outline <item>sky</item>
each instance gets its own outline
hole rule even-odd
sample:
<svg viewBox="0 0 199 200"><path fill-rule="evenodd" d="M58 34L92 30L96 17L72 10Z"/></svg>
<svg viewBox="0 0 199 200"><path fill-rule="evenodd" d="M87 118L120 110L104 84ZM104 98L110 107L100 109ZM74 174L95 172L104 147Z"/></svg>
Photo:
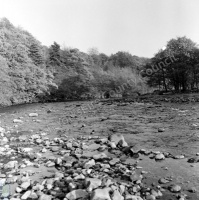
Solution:
<svg viewBox="0 0 199 200"><path fill-rule="evenodd" d="M19 26L28 31L40 41L43 45L50 46L55 41L63 47L67 47L78 48L80 51L87 52L89 48L97 47L100 53L104 53L110 55L120 51L125 51L137 56L146 57L152 57L160 49L165 46L170 39L178 37L185 36L191 39L199 45L199 0L0 0L0 18L5 17L13 24Z"/></svg>

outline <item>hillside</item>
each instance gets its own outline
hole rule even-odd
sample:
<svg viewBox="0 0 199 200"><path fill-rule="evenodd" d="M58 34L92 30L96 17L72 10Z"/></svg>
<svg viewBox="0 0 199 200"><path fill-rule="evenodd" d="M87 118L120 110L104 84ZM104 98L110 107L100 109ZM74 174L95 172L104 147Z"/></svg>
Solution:
<svg viewBox="0 0 199 200"><path fill-rule="evenodd" d="M61 49L59 44L55 42L49 47L42 46L40 42L29 33L21 28L15 27L5 18L0 21L0 65L1 69L0 74L0 89L1 105L8 105L32 102L37 101L41 98L44 100L48 97L61 100L72 99L103 97L103 94L112 92L113 96L123 95L124 93L138 91L145 86L144 80L138 75L138 70L146 64L147 59L134 56L126 52L119 52L110 56L97 52L85 53L81 52L77 49L71 49L69 48ZM113 94L114 91L123 84L127 84L129 80L135 82L136 78L136 84L134 88L129 87Z"/></svg>
<svg viewBox="0 0 199 200"><path fill-rule="evenodd" d="M0 65L1 69L0 74L1 77L0 82L0 89L1 105L8 105L21 103L25 103L33 101L38 94L44 93L48 91L50 86L56 86L53 82L53 77L51 73L46 68L44 55L42 51L43 49L40 43L29 33L20 28L15 27L6 19L2 19L0 22Z"/></svg>

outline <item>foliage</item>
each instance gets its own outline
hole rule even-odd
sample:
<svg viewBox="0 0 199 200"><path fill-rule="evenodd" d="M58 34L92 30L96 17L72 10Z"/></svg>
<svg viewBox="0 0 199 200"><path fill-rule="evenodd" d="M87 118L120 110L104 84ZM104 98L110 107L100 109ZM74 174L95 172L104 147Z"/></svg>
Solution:
<svg viewBox="0 0 199 200"><path fill-rule="evenodd" d="M199 50L196 45L193 41L185 37L179 37L175 39L172 39L168 42L165 51L162 50L157 53L144 68L146 73L145 74L148 78L148 84L151 86L159 86L159 89L163 89L167 91L169 89L177 91L185 91L188 89L193 90L191 89L198 88L199 76ZM147 74L147 70L151 70L153 72Z"/></svg>
<svg viewBox="0 0 199 200"><path fill-rule="evenodd" d="M79 99L84 95L87 93L89 93L89 84L84 78L79 75L75 76L69 77L65 79L64 79L55 94L58 98L65 99Z"/></svg>
<svg viewBox="0 0 199 200"><path fill-rule="evenodd" d="M60 66L61 62L60 57L61 59L60 52L60 45L55 42L54 42L53 46L52 44L49 50L49 64L51 65L55 65Z"/></svg>
<svg viewBox="0 0 199 200"><path fill-rule="evenodd" d="M126 52L119 52L113 55L109 56L99 52L97 48L93 48L89 49L88 53L84 53L74 48L66 48L62 49L58 43L54 42L50 47L42 46L39 41L34 38L30 33L20 28L15 27L4 17L0 22L0 65L1 69L0 73L1 79L0 91L1 101L2 104L11 104L29 102L33 101L36 98L44 98L48 97L62 100L65 99L77 99L89 97L100 97L102 93L113 91L115 91L115 95L121 95L125 92L134 92L139 90L141 91L145 86L145 81L138 75L138 71L142 68L147 59L134 56ZM116 89L122 85L127 84L130 79L135 79L136 76L137 83L131 87L125 88L120 91Z"/></svg>
<svg viewBox="0 0 199 200"><path fill-rule="evenodd" d="M39 66L40 65L44 64L44 56L42 55L42 51L40 46L36 43L33 42L30 47L29 52L30 52L29 55L33 61L35 65Z"/></svg>
<svg viewBox="0 0 199 200"><path fill-rule="evenodd" d="M0 102L3 104L20 103L32 101L35 97L43 92L49 91L47 87L55 85L52 81L54 79L47 77L47 73L45 67L43 64L44 58L41 52L43 48L37 40L29 33L20 28L16 28L4 17L0 22L0 57L1 79L4 83L0 89L0 96L5 99L6 103L3 101ZM9 91L5 95L5 90Z"/></svg>

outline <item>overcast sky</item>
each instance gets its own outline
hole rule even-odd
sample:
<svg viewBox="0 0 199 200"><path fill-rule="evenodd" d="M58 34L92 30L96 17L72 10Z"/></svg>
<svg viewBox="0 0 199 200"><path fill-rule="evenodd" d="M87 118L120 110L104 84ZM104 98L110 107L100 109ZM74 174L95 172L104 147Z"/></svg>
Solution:
<svg viewBox="0 0 199 200"><path fill-rule="evenodd" d="M126 51L138 56L151 57L171 39L180 36L186 36L199 44L199 0L0 0L0 17L7 17L15 26L20 26L27 30L35 36L44 45L50 46L55 41L62 46L79 48L82 51L87 52L88 48L93 47L97 47L99 51L109 55L118 51Z"/></svg>

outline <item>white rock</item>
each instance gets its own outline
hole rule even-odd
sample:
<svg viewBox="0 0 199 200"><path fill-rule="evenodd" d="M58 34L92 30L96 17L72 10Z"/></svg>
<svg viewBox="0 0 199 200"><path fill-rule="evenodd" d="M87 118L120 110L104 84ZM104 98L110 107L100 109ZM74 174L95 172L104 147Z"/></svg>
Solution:
<svg viewBox="0 0 199 200"><path fill-rule="evenodd" d="M5 133L5 129L1 127L0 128L0 133Z"/></svg>
<svg viewBox="0 0 199 200"><path fill-rule="evenodd" d="M28 199L29 195L30 197L31 191L30 190L28 191L26 191L21 197L22 200L24 200Z"/></svg>
<svg viewBox="0 0 199 200"><path fill-rule="evenodd" d="M88 194L85 190L79 189L78 190L74 190L67 194L66 193L66 198L69 200L83 199L88 196Z"/></svg>
<svg viewBox="0 0 199 200"><path fill-rule="evenodd" d="M24 182L23 182L20 187L24 190L25 190L30 186L30 182L28 181Z"/></svg>
<svg viewBox="0 0 199 200"><path fill-rule="evenodd" d="M122 134L114 134L110 136L109 139L110 141L115 143L117 145L120 141L125 142L125 140Z"/></svg>
<svg viewBox="0 0 199 200"><path fill-rule="evenodd" d="M157 154L155 157L156 160L164 160L165 158L164 154L160 153L161 154Z"/></svg>
<svg viewBox="0 0 199 200"><path fill-rule="evenodd" d="M38 117L38 113L31 113L30 112L29 117Z"/></svg>
<svg viewBox="0 0 199 200"><path fill-rule="evenodd" d="M118 190L114 190L112 198L112 200L123 200L124 198L119 192Z"/></svg>
<svg viewBox="0 0 199 200"><path fill-rule="evenodd" d="M87 169L88 169L93 166L95 165L95 160L93 159L89 161L84 164L84 168Z"/></svg>
<svg viewBox="0 0 199 200"><path fill-rule="evenodd" d="M13 123L23 123L23 121L19 119L15 119L14 118Z"/></svg>
<svg viewBox="0 0 199 200"><path fill-rule="evenodd" d="M87 187L87 191L91 192L92 190L98 188L100 185L101 187L102 181L100 179L94 178L86 178L85 181L85 186Z"/></svg>
<svg viewBox="0 0 199 200"><path fill-rule="evenodd" d="M101 189L97 189L92 192L90 200L111 200L109 193L111 190L111 188L105 188Z"/></svg>
<svg viewBox="0 0 199 200"><path fill-rule="evenodd" d="M4 165L4 169L13 169L18 163L18 161L9 161L8 163Z"/></svg>
<svg viewBox="0 0 199 200"><path fill-rule="evenodd" d="M32 148L22 148L22 150L20 151L25 152L29 152L33 150Z"/></svg>
<svg viewBox="0 0 199 200"><path fill-rule="evenodd" d="M52 198L52 196L44 194L42 194L39 199L40 200L51 200Z"/></svg>
<svg viewBox="0 0 199 200"><path fill-rule="evenodd" d="M93 155L93 158L96 160L100 160L108 157L107 156L105 153L98 153L100 154Z"/></svg>
<svg viewBox="0 0 199 200"><path fill-rule="evenodd" d="M23 191L22 190L20 187L16 187L15 190L18 194L19 193Z"/></svg>
<svg viewBox="0 0 199 200"><path fill-rule="evenodd" d="M143 200L140 196L132 195L127 195L125 199L126 200Z"/></svg>
<svg viewBox="0 0 199 200"><path fill-rule="evenodd" d="M181 186L177 185L173 185L170 189L170 191L176 193L176 192L180 192L181 190Z"/></svg>
<svg viewBox="0 0 199 200"><path fill-rule="evenodd" d="M113 142L111 142L109 143L111 148L113 149L117 148L116 144Z"/></svg>
<svg viewBox="0 0 199 200"><path fill-rule="evenodd" d="M53 185L51 184L47 184L46 186L48 190L51 190L53 187Z"/></svg>

